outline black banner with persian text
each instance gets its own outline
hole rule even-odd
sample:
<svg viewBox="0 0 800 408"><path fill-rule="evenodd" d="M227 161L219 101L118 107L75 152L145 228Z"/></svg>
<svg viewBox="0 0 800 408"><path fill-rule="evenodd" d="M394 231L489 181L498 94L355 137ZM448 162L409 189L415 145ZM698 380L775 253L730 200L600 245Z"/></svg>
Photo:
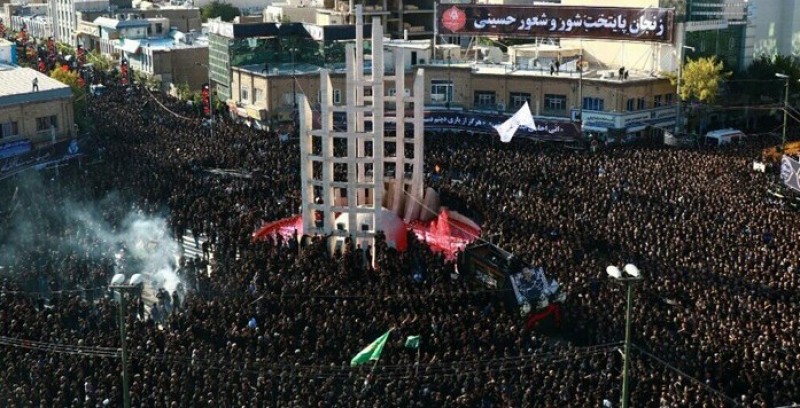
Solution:
<svg viewBox="0 0 800 408"><path fill-rule="evenodd" d="M509 115L467 111L460 111L430 110L424 112L424 125L426 130L440 130L444 129L498 135L493 126L501 124L511 116ZM556 121L551 119L534 118L536 129L531 129L523 126L518 129L517 136L527 137L539 140L556 141L575 141L581 137L581 133L576 124L569 122ZM333 116L333 124L335 130L344 131L347 127L347 120L345 112L335 112ZM319 113L315 111L312 113L314 128L319 128L321 125ZM388 130L394 130L394 122L386 122L384 127ZM389 110L385 115L390 117L396 114ZM368 122L365 126L369 131L370 126ZM413 112L407 112L410 117Z"/></svg>
<svg viewBox="0 0 800 408"><path fill-rule="evenodd" d="M439 4L436 18L439 24L439 35L500 35L506 37L541 37L604 39L646 41L672 43L674 34L674 10L658 8L575 7L571 6L515 6L481 5Z"/></svg>

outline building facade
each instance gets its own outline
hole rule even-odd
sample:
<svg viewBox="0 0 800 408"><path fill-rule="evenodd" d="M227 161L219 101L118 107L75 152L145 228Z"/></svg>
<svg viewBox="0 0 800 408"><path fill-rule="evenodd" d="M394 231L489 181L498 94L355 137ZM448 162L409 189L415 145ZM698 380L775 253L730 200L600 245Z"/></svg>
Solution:
<svg viewBox="0 0 800 408"><path fill-rule="evenodd" d="M747 28L752 31L752 58L759 58L763 56L772 57L776 55L782 55L800 57L800 0L750 0L748 7L748 17L753 24Z"/></svg>
<svg viewBox="0 0 800 408"><path fill-rule="evenodd" d="M355 25L323 26L298 23L256 23L238 24L215 21L208 24L209 60L212 84L218 98L224 101L231 99L231 81L232 69L236 67L261 64L264 69L269 70L280 64L301 64L308 63L318 66L344 64L344 49L343 42L355 39ZM371 30L370 26L364 26L364 32Z"/></svg>
<svg viewBox="0 0 800 408"><path fill-rule="evenodd" d="M78 46L76 32L78 24L78 17L77 12L106 11L111 11L111 6L108 0L49 0L49 9L48 13L52 21L54 33L54 38L58 41L73 46Z"/></svg>
<svg viewBox="0 0 800 408"><path fill-rule="evenodd" d="M584 133L608 136L638 135L649 127L668 128L675 125L677 101L674 87L667 78L651 75L647 72L636 71L622 77L608 75L608 71L591 69L581 72L566 69L552 74L547 70L535 69L512 69L494 64L476 64L471 61L452 61L448 64L437 63L419 64L405 70L406 83L411 83L414 71L419 68L425 68L425 110L445 110L510 115L527 101L533 114L538 118L565 121L582 121ZM233 116L251 122L259 127L266 127L290 120L293 110L293 82L295 92L304 94L312 106L319 106L319 73L321 68L306 64L296 67L294 74L290 66L282 66L266 73L260 65L237 67L233 69L229 107ZM334 106L345 105L347 96L343 72L332 71L330 75ZM388 96L400 92L387 83L385 87ZM402 93L409 94L411 90L403 89Z"/></svg>
<svg viewBox="0 0 800 408"><path fill-rule="evenodd" d="M30 68L0 64L0 142L28 141L35 146L68 139L74 135L73 96L70 87Z"/></svg>

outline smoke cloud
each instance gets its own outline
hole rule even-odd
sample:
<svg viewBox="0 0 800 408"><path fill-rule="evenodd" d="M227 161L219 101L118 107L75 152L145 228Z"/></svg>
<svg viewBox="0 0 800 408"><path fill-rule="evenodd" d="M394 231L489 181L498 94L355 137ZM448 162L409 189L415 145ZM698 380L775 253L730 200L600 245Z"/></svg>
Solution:
<svg viewBox="0 0 800 408"><path fill-rule="evenodd" d="M48 271L47 281L58 280L62 289L71 289L79 285L86 287L107 285L115 273L124 273L128 279L135 273L142 273L146 279L146 285L154 289L162 288L171 291L176 289L181 280L177 263L180 247L172 235L165 213L148 213L133 203L137 202L137 198L118 192L109 193L96 200L82 200L86 192L77 193L70 188L42 178L34 172L15 184L20 188L15 196L7 196L10 202L0 203L0 247L0 273L28 282L41 278L42 271ZM91 278L68 271L70 265L83 264L93 271Z"/></svg>

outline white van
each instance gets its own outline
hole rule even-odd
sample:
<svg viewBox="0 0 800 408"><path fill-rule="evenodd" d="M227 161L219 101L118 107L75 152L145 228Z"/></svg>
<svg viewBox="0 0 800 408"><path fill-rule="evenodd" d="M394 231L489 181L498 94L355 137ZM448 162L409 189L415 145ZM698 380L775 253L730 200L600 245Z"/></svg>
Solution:
<svg viewBox="0 0 800 408"><path fill-rule="evenodd" d="M731 129L723 129L711 131L706 134L706 144L716 146L732 143L737 144L745 140L746 136L742 131L730 128Z"/></svg>

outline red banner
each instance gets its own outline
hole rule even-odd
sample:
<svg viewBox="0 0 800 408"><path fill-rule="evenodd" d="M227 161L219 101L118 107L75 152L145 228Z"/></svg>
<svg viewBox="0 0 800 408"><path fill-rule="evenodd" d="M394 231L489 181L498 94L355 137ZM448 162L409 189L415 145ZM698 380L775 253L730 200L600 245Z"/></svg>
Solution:
<svg viewBox="0 0 800 408"><path fill-rule="evenodd" d="M120 69L121 80L121 84L124 86L128 85L128 66L126 61L122 61Z"/></svg>
<svg viewBox="0 0 800 408"><path fill-rule="evenodd" d="M201 95L203 107L203 111L205 115L210 115L211 111L210 110L210 91L209 86L208 84L204 84L202 88Z"/></svg>
<svg viewBox="0 0 800 408"><path fill-rule="evenodd" d="M550 5L546 6L521 6L441 4L436 17L439 24L439 35L499 35L504 37L577 38L650 41L672 43L674 28L674 10L658 8L584 7Z"/></svg>

